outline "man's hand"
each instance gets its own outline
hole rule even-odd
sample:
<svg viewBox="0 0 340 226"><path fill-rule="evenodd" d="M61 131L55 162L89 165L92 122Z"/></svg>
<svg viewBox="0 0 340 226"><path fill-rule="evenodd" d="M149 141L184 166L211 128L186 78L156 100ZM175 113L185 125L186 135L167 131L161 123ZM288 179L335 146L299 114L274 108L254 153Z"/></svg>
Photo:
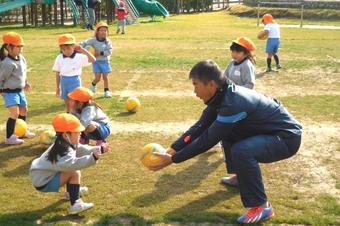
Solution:
<svg viewBox="0 0 340 226"><path fill-rule="evenodd" d="M172 160L172 158L170 154L166 153L165 154L159 153L154 154L157 155L160 159L160 161L158 163L148 167L150 170L155 171L159 170L173 163Z"/></svg>
<svg viewBox="0 0 340 226"><path fill-rule="evenodd" d="M168 148L166 153L170 154L171 156L175 154L176 152L174 149L170 148Z"/></svg>

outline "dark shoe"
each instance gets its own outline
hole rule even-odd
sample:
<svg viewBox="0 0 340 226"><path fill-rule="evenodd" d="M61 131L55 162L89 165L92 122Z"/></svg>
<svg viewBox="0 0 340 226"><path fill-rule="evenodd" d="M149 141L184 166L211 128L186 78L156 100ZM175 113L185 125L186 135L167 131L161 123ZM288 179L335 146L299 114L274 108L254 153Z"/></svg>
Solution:
<svg viewBox="0 0 340 226"><path fill-rule="evenodd" d="M224 177L222 177L220 182L222 183L220 184L232 186L234 187L238 187L239 186L238 182L237 177L235 174L234 176Z"/></svg>

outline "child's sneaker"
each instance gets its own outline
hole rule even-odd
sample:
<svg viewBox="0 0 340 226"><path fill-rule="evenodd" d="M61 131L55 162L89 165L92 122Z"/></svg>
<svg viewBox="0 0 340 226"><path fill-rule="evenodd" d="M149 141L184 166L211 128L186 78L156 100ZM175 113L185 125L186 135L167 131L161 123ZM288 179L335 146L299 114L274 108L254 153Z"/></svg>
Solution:
<svg viewBox="0 0 340 226"><path fill-rule="evenodd" d="M227 185L235 187L238 187L239 186L237 176L235 175L227 177L222 177L220 183L221 181L221 184Z"/></svg>
<svg viewBox="0 0 340 226"><path fill-rule="evenodd" d="M86 203L84 202L80 199L78 199L69 209L69 211L68 209L69 214L77 214L88 209L92 208L95 205L92 203Z"/></svg>
<svg viewBox="0 0 340 226"><path fill-rule="evenodd" d="M79 196L82 197L82 195L89 193L89 191L87 187L85 186L81 187L80 186L79 192ZM65 199L68 200L70 199L69 192L65 191L64 196Z"/></svg>
<svg viewBox="0 0 340 226"><path fill-rule="evenodd" d="M266 70L266 72L271 72L272 70L269 66Z"/></svg>
<svg viewBox="0 0 340 226"><path fill-rule="evenodd" d="M27 138L30 139L35 137L36 135L36 134L27 130L23 137L23 138Z"/></svg>
<svg viewBox="0 0 340 226"><path fill-rule="evenodd" d="M276 69L281 69L282 67L279 63L277 66L276 64Z"/></svg>
<svg viewBox="0 0 340 226"><path fill-rule="evenodd" d="M9 137L11 138L6 138L5 140L5 144L12 145L21 144L25 141L21 139L20 139L14 134L13 134Z"/></svg>
<svg viewBox="0 0 340 226"><path fill-rule="evenodd" d="M273 216L274 214L272 206L269 202L268 204L268 207L261 207L261 206L250 208L247 213L237 219L237 222L241 224L256 223L262 220L265 220Z"/></svg>
<svg viewBox="0 0 340 226"><path fill-rule="evenodd" d="M111 96L111 95L110 91L105 91L104 94L105 99L106 98L110 98Z"/></svg>
<svg viewBox="0 0 340 226"><path fill-rule="evenodd" d="M104 140L97 140L96 142L96 146L100 146L106 143L106 141Z"/></svg>
<svg viewBox="0 0 340 226"><path fill-rule="evenodd" d="M96 85L95 87L92 83L89 89L94 93L96 92Z"/></svg>

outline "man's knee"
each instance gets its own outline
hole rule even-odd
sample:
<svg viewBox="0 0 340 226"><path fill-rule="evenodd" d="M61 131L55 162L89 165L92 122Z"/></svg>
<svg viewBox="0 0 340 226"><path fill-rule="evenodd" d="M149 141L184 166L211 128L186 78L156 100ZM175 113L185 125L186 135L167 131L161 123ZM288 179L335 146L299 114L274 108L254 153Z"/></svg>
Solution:
<svg viewBox="0 0 340 226"><path fill-rule="evenodd" d="M241 142L237 143L232 146L230 151L231 157L233 160L234 161L243 161L241 160L247 159L252 157L252 152L251 150L253 145L248 144L248 142Z"/></svg>

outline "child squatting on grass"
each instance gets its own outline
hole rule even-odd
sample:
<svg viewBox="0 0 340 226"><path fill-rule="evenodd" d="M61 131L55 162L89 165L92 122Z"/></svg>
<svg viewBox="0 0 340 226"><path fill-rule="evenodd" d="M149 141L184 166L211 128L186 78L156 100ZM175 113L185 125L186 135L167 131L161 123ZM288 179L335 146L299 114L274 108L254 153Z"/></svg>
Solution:
<svg viewBox="0 0 340 226"><path fill-rule="evenodd" d="M224 75L230 80L237 85L245 87L250 89L254 89L255 83L255 70L254 63L255 65L254 55L253 55L256 48L253 42L249 39L245 37L240 37L233 41L230 47L231 54L232 60L224 71Z"/></svg>
<svg viewBox="0 0 340 226"><path fill-rule="evenodd" d="M0 92L3 96L5 102L5 106L9 109L10 115L6 124L6 135L5 144L14 145L23 143L24 141L16 136L14 132L16 121L18 118L26 121L27 113L28 110L26 97L24 91L31 91L31 85L27 81L27 65L24 56L21 54L24 44L23 38L18 33L12 32L7 32L2 36L3 44L0 50ZM27 130L23 137L24 138L32 138L36 135L28 130Z"/></svg>
<svg viewBox="0 0 340 226"><path fill-rule="evenodd" d="M81 133L80 143L84 144L88 144L90 139L96 140L96 145L101 145L106 142L105 140L110 134L110 125L109 127L110 120L108 117L96 103L92 101L93 96L93 92L86 88L82 87L78 87L70 93L68 95L70 102L70 113L74 114L80 121L83 126L85 127L85 131Z"/></svg>
<svg viewBox="0 0 340 226"><path fill-rule="evenodd" d="M90 88L93 93L97 92L96 91L96 86L102 76L104 83L104 97L109 98L112 96L109 90L109 82L108 75L112 70L110 64L110 58L112 54L112 44L108 36L109 33L108 26L105 22L99 22L96 26L95 37L86 40L79 45L85 48L89 46L93 47L95 51L94 56L96 57L96 61L93 64L93 73L95 74L95 78L93 80Z"/></svg>
<svg viewBox="0 0 340 226"><path fill-rule="evenodd" d="M66 111L69 112L69 101L67 95L76 88L81 86L81 80L80 76L82 72L82 67L88 66L96 60L94 56L85 49L78 45L76 45L76 41L75 37L71 34L64 34L59 36L58 41L61 53L57 56L52 70L56 73L56 96L59 97L65 101Z"/></svg>
<svg viewBox="0 0 340 226"><path fill-rule="evenodd" d="M265 26L263 31L262 31L258 34L258 38L261 39L266 36L268 36L267 42L266 43L267 63L267 68L266 72L268 72L272 71L271 62L273 56L276 64L276 68L279 69L281 68L278 55L277 53L280 45L280 30L279 26L274 20L272 15L270 14L264 14L262 18L262 22Z"/></svg>
<svg viewBox="0 0 340 226"><path fill-rule="evenodd" d="M30 170L30 174L34 187L41 192L58 192L60 187L64 186L66 183L67 196L70 200L71 207L69 209L69 214L76 214L93 207L94 203L85 203L80 198L80 194L88 191L87 187L80 187L81 179L81 174L80 170L95 164L102 154L108 152L110 148L108 144L101 146L92 146L79 144L80 133L85 129L77 118L73 115L67 113L63 113L53 117L52 124L57 135L55 143L48 148L41 156L32 162Z"/></svg>

